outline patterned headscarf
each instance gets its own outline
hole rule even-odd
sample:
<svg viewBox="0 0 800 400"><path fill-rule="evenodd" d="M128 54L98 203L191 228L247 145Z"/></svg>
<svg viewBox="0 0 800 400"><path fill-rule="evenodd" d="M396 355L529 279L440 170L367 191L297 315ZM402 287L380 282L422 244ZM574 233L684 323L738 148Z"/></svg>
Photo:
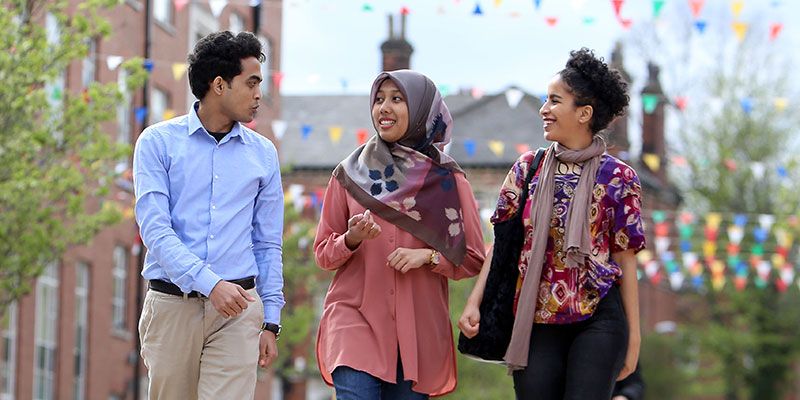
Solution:
<svg viewBox="0 0 800 400"><path fill-rule="evenodd" d="M370 95L370 113L381 83L390 78L402 93L408 107L408 128L403 137L395 143L388 143L375 134L337 166L333 174L353 198L363 206L387 221L410 233L439 252L450 261L457 265L462 263L466 250L462 212L454 174L463 172L455 161L442 151L450 139L452 128L452 117L433 81L421 74L407 69L380 73L373 83ZM377 132L378 127L373 120Z"/></svg>

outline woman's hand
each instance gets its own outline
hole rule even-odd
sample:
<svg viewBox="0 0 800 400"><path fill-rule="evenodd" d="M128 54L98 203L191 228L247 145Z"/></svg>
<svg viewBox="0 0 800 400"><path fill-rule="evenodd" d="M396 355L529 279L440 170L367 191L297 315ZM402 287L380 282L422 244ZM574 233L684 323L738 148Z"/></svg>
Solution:
<svg viewBox="0 0 800 400"><path fill-rule="evenodd" d="M387 258L387 265L402 273L406 273L412 269L418 268L428 263L431 257L432 249L420 249L396 248Z"/></svg>
<svg viewBox="0 0 800 400"><path fill-rule="evenodd" d="M623 367L617 379L618 381L624 379L634 372L637 365L640 350L641 338L639 332L630 332L629 341L626 356Z"/></svg>
<svg viewBox="0 0 800 400"><path fill-rule="evenodd" d="M404 247L399 247L386 257L386 264L391 267L404 274L409 271L415 268L418 268L428 263L431 258L432 249L408 249Z"/></svg>
<svg viewBox="0 0 800 400"><path fill-rule="evenodd" d="M380 235L381 229L379 225L375 223L370 211L371 210L367 210L362 214L357 214L351 217L348 221L348 229L345 235L345 244L351 251L358 247L363 240L369 239L373 239Z"/></svg>
<svg viewBox="0 0 800 400"><path fill-rule="evenodd" d="M477 335L479 331L480 313L479 306L471 303L472 302L467 302L461 316L458 321L458 326L461 331L467 338L471 338Z"/></svg>

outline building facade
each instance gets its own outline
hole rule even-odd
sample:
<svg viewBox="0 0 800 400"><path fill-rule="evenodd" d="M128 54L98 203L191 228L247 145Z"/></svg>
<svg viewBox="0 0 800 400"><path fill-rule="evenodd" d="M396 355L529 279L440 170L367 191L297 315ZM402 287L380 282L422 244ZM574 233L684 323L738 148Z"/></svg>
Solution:
<svg viewBox="0 0 800 400"><path fill-rule="evenodd" d="M142 248L132 213L133 197L130 175L131 159L121 161L117 168L122 177L113 188L111 196L125 206L126 211L123 222L105 229L87 245L70 249L59 262L47 266L30 293L13 304L0 324L0 400L21 399L102 399L114 400L145 398L147 390L146 372L139 358L137 326L145 285L140 275ZM262 105L253 129L272 139L270 124L280 113L280 99L276 85L280 62L282 1L256 2L145 0L126 0L103 15L112 25L111 35L91 43L87 58L72 63L58 82L67 93L79 93L91 82L124 82L126 75L118 63L133 57L143 58L150 75L144 88L127 92L118 107L116 120L104 125L109 135L132 147L139 133L145 126L186 112L194 101L186 76L186 57L200 37L217 30L254 31L265 45L267 60L262 69ZM271 375L263 372L259 374L258 399L271 398ZM59 34L57 24L50 15L33 16L55 34ZM71 5L76 7L80 2L72 0Z"/></svg>

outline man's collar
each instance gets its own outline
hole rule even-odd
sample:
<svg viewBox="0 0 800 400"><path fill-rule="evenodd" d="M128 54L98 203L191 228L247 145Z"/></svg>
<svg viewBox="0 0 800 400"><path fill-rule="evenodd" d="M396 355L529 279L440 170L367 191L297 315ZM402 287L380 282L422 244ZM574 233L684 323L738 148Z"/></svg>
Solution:
<svg viewBox="0 0 800 400"><path fill-rule="evenodd" d="M199 101L195 101L190 110L188 118L188 135L190 136L199 131L208 132L202 124L197 113L200 103ZM230 138L238 137L243 144L248 144L249 142L243 133L244 131L240 122L234 121L232 129L227 136Z"/></svg>

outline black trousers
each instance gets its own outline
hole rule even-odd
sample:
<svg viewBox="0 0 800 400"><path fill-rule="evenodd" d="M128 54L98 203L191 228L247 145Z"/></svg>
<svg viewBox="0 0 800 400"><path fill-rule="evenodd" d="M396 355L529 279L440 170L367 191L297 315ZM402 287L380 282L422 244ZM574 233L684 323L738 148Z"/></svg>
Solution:
<svg viewBox="0 0 800 400"><path fill-rule="evenodd" d="M623 365L627 351L629 331L619 288L614 285L600 302L592 317L586 320L570 324L535 324L531 335L528 368L513 372L514 387L517 400L610 400L616 379Z"/></svg>

